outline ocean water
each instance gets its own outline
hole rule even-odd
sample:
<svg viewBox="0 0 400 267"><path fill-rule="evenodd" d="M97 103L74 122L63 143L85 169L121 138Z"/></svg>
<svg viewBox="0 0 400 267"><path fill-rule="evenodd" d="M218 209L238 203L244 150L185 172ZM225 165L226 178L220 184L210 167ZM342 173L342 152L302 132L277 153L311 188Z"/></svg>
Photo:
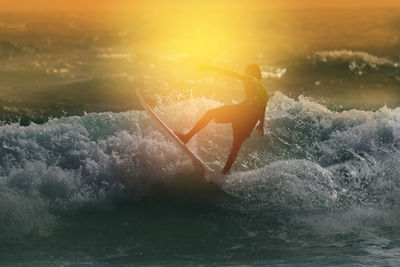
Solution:
<svg viewBox="0 0 400 267"><path fill-rule="evenodd" d="M0 265L11 266L130 265L257 265L298 266L398 266L400 262L400 168L398 163L400 158L399 53L398 11L389 10L357 11L338 10L315 17L313 10L297 15L296 23L271 19L265 23L273 25L269 37L282 48L281 56L268 54L276 48L267 48L261 40L250 55L233 60L233 50L213 59L215 63L239 69L250 60L261 65L270 97L266 113L265 136L252 135L244 144L232 173L221 188L207 183L183 152L172 142L140 107L133 91L140 87L155 110L170 127L180 130L188 130L207 109L238 101L243 97L240 84L214 74L200 74L181 63L191 55L182 50L165 56L146 48L138 37L145 35L139 30L76 22L82 18L51 17L44 18L4 14L0 21L0 97L2 122L0 128ZM223 166L232 141L230 126L212 123L190 142L189 146L216 170ZM288 28L302 29L302 37L289 44L283 41ZM263 31L261 27L253 29L255 35ZM246 45L256 41L249 37ZM321 20L326 27L320 30ZM351 24L355 20L361 24Z"/></svg>

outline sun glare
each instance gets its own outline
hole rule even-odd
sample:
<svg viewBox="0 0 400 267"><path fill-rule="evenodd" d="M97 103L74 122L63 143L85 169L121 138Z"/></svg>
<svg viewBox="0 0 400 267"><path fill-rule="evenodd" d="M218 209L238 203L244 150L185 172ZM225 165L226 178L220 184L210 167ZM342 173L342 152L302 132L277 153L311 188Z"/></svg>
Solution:
<svg viewBox="0 0 400 267"><path fill-rule="evenodd" d="M159 51L165 53L166 56L180 54L184 54L192 60L197 61L208 60L218 58L232 50L235 44L240 41L237 38L239 34L236 26L236 22L232 12L220 12L213 10L206 10L191 10L190 12L170 13L155 16L153 21L155 29L153 36L152 44Z"/></svg>

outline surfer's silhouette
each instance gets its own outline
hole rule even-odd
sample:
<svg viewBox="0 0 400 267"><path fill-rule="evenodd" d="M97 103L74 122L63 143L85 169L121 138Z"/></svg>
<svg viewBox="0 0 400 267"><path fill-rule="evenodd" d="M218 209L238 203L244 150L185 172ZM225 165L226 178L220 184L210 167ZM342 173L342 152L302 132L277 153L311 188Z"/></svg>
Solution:
<svg viewBox="0 0 400 267"><path fill-rule="evenodd" d="M246 66L244 73L239 73L215 67L203 65L199 66L199 70L205 70L214 71L242 81L244 85L246 99L239 104L227 105L212 109L207 111L204 115L189 132L185 134L176 132L177 136L186 144L194 135L206 126L209 122L213 120L217 123L231 123L233 131L233 142L232 147L224 168L222 170L222 174L229 174L232 165L236 159L242 143L249 137L256 124L258 123L257 128L258 133L262 136L264 135L264 122L266 105L268 100L268 96L266 91L261 82L261 72L258 64L250 64Z"/></svg>

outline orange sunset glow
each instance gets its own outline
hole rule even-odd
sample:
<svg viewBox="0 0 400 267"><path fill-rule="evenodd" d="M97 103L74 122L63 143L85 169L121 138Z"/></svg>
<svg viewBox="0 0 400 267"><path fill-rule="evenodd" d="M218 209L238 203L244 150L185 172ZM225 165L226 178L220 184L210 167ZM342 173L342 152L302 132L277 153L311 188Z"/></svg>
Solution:
<svg viewBox="0 0 400 267"><path fill-rule="evenodd" d="M102 0L95 1L89 0L85 1L71 0L59 0L55 1L49 0L39 0L35 1L21 0L1 0L0 2L3 11L56 11L115 11L123 11L127 12L139 8L172 8L177 7L181 8L195 6L204 8L205 6L242 7L262 8L287 7L303 7L308 8L323 7L389 7L400 6L399 1L393 0L385 0L381 1L373 0L363 0L347 1L343 0L331 1L309 0L299 1L292 0L276 1L264 1L260 0L240 1L229 1L225 0L219 1L186 1L174 0L170 1L156 0L145 1L133 0L118 0L114 1Z"/></svg>

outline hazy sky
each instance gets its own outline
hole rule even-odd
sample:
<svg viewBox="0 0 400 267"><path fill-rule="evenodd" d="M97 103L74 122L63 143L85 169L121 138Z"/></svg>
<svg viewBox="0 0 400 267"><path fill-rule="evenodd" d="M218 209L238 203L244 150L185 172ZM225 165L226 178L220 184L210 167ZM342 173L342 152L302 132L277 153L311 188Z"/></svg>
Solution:
<svg viewBox="0 0 400 267"><path fill-rule="evenodd" d="M218 1L204 0L202 1L178 0L105 0L0 0L1 11L50 11L54 10L71 11L81 10L88 11L103 11L112 10L117 11L121 10L126 11L138 9L145 7L168 7L211 6L226 7L243 6L252 8L279 7L304 7L308 8L313 7L374 7L395 6L400 7L400 0L333 0L329 1L323 0L255 0L242 1L236 0L222 0Z"/></svg>

